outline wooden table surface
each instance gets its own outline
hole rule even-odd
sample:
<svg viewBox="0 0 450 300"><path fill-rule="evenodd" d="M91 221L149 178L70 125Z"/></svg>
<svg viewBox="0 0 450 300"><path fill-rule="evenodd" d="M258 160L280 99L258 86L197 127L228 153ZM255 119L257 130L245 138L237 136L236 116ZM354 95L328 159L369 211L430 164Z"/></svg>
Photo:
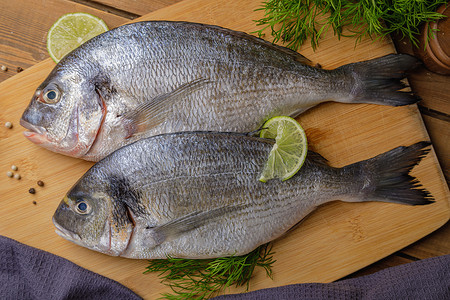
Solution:
<svg viewBox="0 0 450 300"><path fill-rule="evenodd" d="M0 6L0 63L9 69L5 72L0 70L0 82L15 75L21 69L25 69L49 57L45 47L46 34L51 25L63 14L71 12L89 12L103 19L112 28L145 14L170 5L181 0L99 0L95 1L81 0L70 1L66 0L22 0L8 1L2 0ZM419 108L448 184L450 176L450 77L437 75L424 68L420 69L409 77L410 84L414 92L422 98ZM353 277L371 273L389 267L422 259L441 255L450 254L450 224L448 223L435 232L394 254L349 276ZM411 46L408 42L392 36L398 52L407 53L412 53Z"/></svg>

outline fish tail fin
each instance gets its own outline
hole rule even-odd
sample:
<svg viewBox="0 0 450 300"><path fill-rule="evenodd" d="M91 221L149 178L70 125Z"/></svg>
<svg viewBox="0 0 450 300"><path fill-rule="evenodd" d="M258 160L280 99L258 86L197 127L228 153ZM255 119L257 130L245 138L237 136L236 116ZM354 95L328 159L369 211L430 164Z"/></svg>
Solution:
<svg viewBox="0 0 450 300"><path fill-rule="evenodd" d="M406 76L408 72L420 65L420 61L413 56L405 54L389 54L389 55L366 61L349 64L336 69L335 71L343 72L347 76L351 76L350 98L343 101L353 103L368 103L393 106L402 106L415 103L421 99L411 92L402 91L406 86L402 81Z"/></svg>
<svg viewBox="0 0 450 300"><path fill-rule="evenodd" d="M410 205L425 205L435 202L430 192L423 188L417 179L409 174L413 167L418 164L425 155L431 150L426 148L431 144L428 142L419 142L407 147L398 147L375 157L352 165L351 166L356 167L359 171L357 176L362 180L363 188L359 191L358 200L347 199L350 201L375 201L396 203Z"/></svg>

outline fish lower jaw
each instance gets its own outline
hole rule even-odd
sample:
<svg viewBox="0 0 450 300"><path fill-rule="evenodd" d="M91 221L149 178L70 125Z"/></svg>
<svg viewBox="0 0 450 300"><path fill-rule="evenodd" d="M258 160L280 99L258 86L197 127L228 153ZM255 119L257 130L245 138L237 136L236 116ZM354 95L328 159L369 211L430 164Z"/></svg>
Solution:
<svg viewBox="0 0 450 300"><path fill-rule="evenodd" d="M48 140L47 131L42 127L34 125L22 119L20 121L21 126L28 130L23 132L23 135L32 142L37 144L41 144L47 141Z"/></svg>
<svg viewBox="0 0 450 300"><path fill-rule="evenodd" d="M20 125L29 131L27 131L26 132L28 133L32 133L42 135L46 133L46 130L42 127L28 122L23 119L20 119Z"/></svg>
<svg viewBox="0 0 450 300"><path fill-rule="evenodd" d="M91 246L87 245L84 243L79 235L73 232L62 227L57 223L56 223L54 219L53 222L56 228L55 229L56 234L65 239L79 246L81 246L89 249L95 251L112 256L118 256L118 255L117 251L112 251L114 250L110 249L110 245L109 236L106 237L107 241L106 243L102 243L102 239L99 244L95 246Z"/></svg>
<svg viewBox="0 0 450 300"><path fill-rule="evenodd" d="M34 132L28 131L26 131L22 133L27 139L36 144L42 144L46 142L47 140L46 135L44 135Z"/></svg>
<svg viewBox="0 0 450 300"><path fill-rule="evenodd" d="M74 243L79 244L81 243L81 239L78 234L71 232L63 228L56 223L54 221L55 228L56 226L55 232L61 237Z"/></svg>

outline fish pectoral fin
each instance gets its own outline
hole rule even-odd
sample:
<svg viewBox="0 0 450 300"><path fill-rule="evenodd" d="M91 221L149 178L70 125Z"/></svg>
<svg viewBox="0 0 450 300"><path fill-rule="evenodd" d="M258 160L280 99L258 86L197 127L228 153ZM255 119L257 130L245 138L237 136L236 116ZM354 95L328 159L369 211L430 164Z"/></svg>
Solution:
<svg viewBox="0 0 450 300"><path fill-rule="evenodd" d="M213 81L204 78L200 78L186 83L169 92L157 96L139 105L132 110L123 114L121 118L125 124L125 127L128 133L127 139L136 134L157 126L163 123L170 114L173 108L173 105L178 101L182 100L186 96L202 88Z"/></svg>
<svg viewBox="0 0 450 300"><path fill-rule="evenodd" d="M162 225L155 227L149 227L148 229L151 231L152 239L159 244L175 239L179 237L184 233L195 229L207 224L212 220L218 217L241 210L243 208L247 206L243 205L234 205L232 206L226 206L218 208L213 209L208 211L199 211L191 213L180 218L174 220Z"/></svg>

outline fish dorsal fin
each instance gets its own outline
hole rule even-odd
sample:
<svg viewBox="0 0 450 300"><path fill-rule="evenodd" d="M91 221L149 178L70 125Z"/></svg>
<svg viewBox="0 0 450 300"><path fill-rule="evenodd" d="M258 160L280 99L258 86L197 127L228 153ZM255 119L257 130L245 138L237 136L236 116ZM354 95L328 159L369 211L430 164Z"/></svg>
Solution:
<svg viewBox="0 0 450 300"><path fill-rule="evenodd" d="M269 47L275 49L276 49L292 57L294 60L306 65L310 66L314 66L314 63L309 59L303 55L298 52L293 50L286 47L280 46L276 44L272 43L260 38L252 36L253 35L246 35L249 36L248 39L252 39L253 38L255 42L262 44L264 44Z"/></svg>
<svg viewBox="0 0 450 300"><path fill-rule="evenodd" d="M152 238L152 243L160 244L164 242L170 241L179 237L184 233L193 230L202 226L208 223L212 220L216 218L242 209L246 207L245 205L233 205L213 209L208 211L197 211L186 215L177 219L171 221L162 225L155 227L147 227L148 233Z"/></svg>
<svg viewBox="0 0 450 300"><path fill-rule="evenodd" d="M301 54L297 52L286 47L280 46L250 34L241 31L237 31L215 25L210 25L194 23L187 23L191 26L196 26L213 29L214 30L228 35L235 36L239 38L248 40L256 44L262 45L268 48L273 49L277 51L283 52L288 55L294 60L306 65L313 66L314 64L307 58ZM182 21L178 23L183 23Z"/></svg>
<svg viewBox="0 0 450 300"><path fill-rule="evenodd" d="M138 133L146 131L147 129L155 127L164 122L166 118L170 113L175 102L182 100L185 96L202 88L207 84L213 82L204 78L200 78L186 83L169 92L157 96L139 105L133 109L123 114L121 117L124 123L128 133L127 139L128 138Z"/></svg>

